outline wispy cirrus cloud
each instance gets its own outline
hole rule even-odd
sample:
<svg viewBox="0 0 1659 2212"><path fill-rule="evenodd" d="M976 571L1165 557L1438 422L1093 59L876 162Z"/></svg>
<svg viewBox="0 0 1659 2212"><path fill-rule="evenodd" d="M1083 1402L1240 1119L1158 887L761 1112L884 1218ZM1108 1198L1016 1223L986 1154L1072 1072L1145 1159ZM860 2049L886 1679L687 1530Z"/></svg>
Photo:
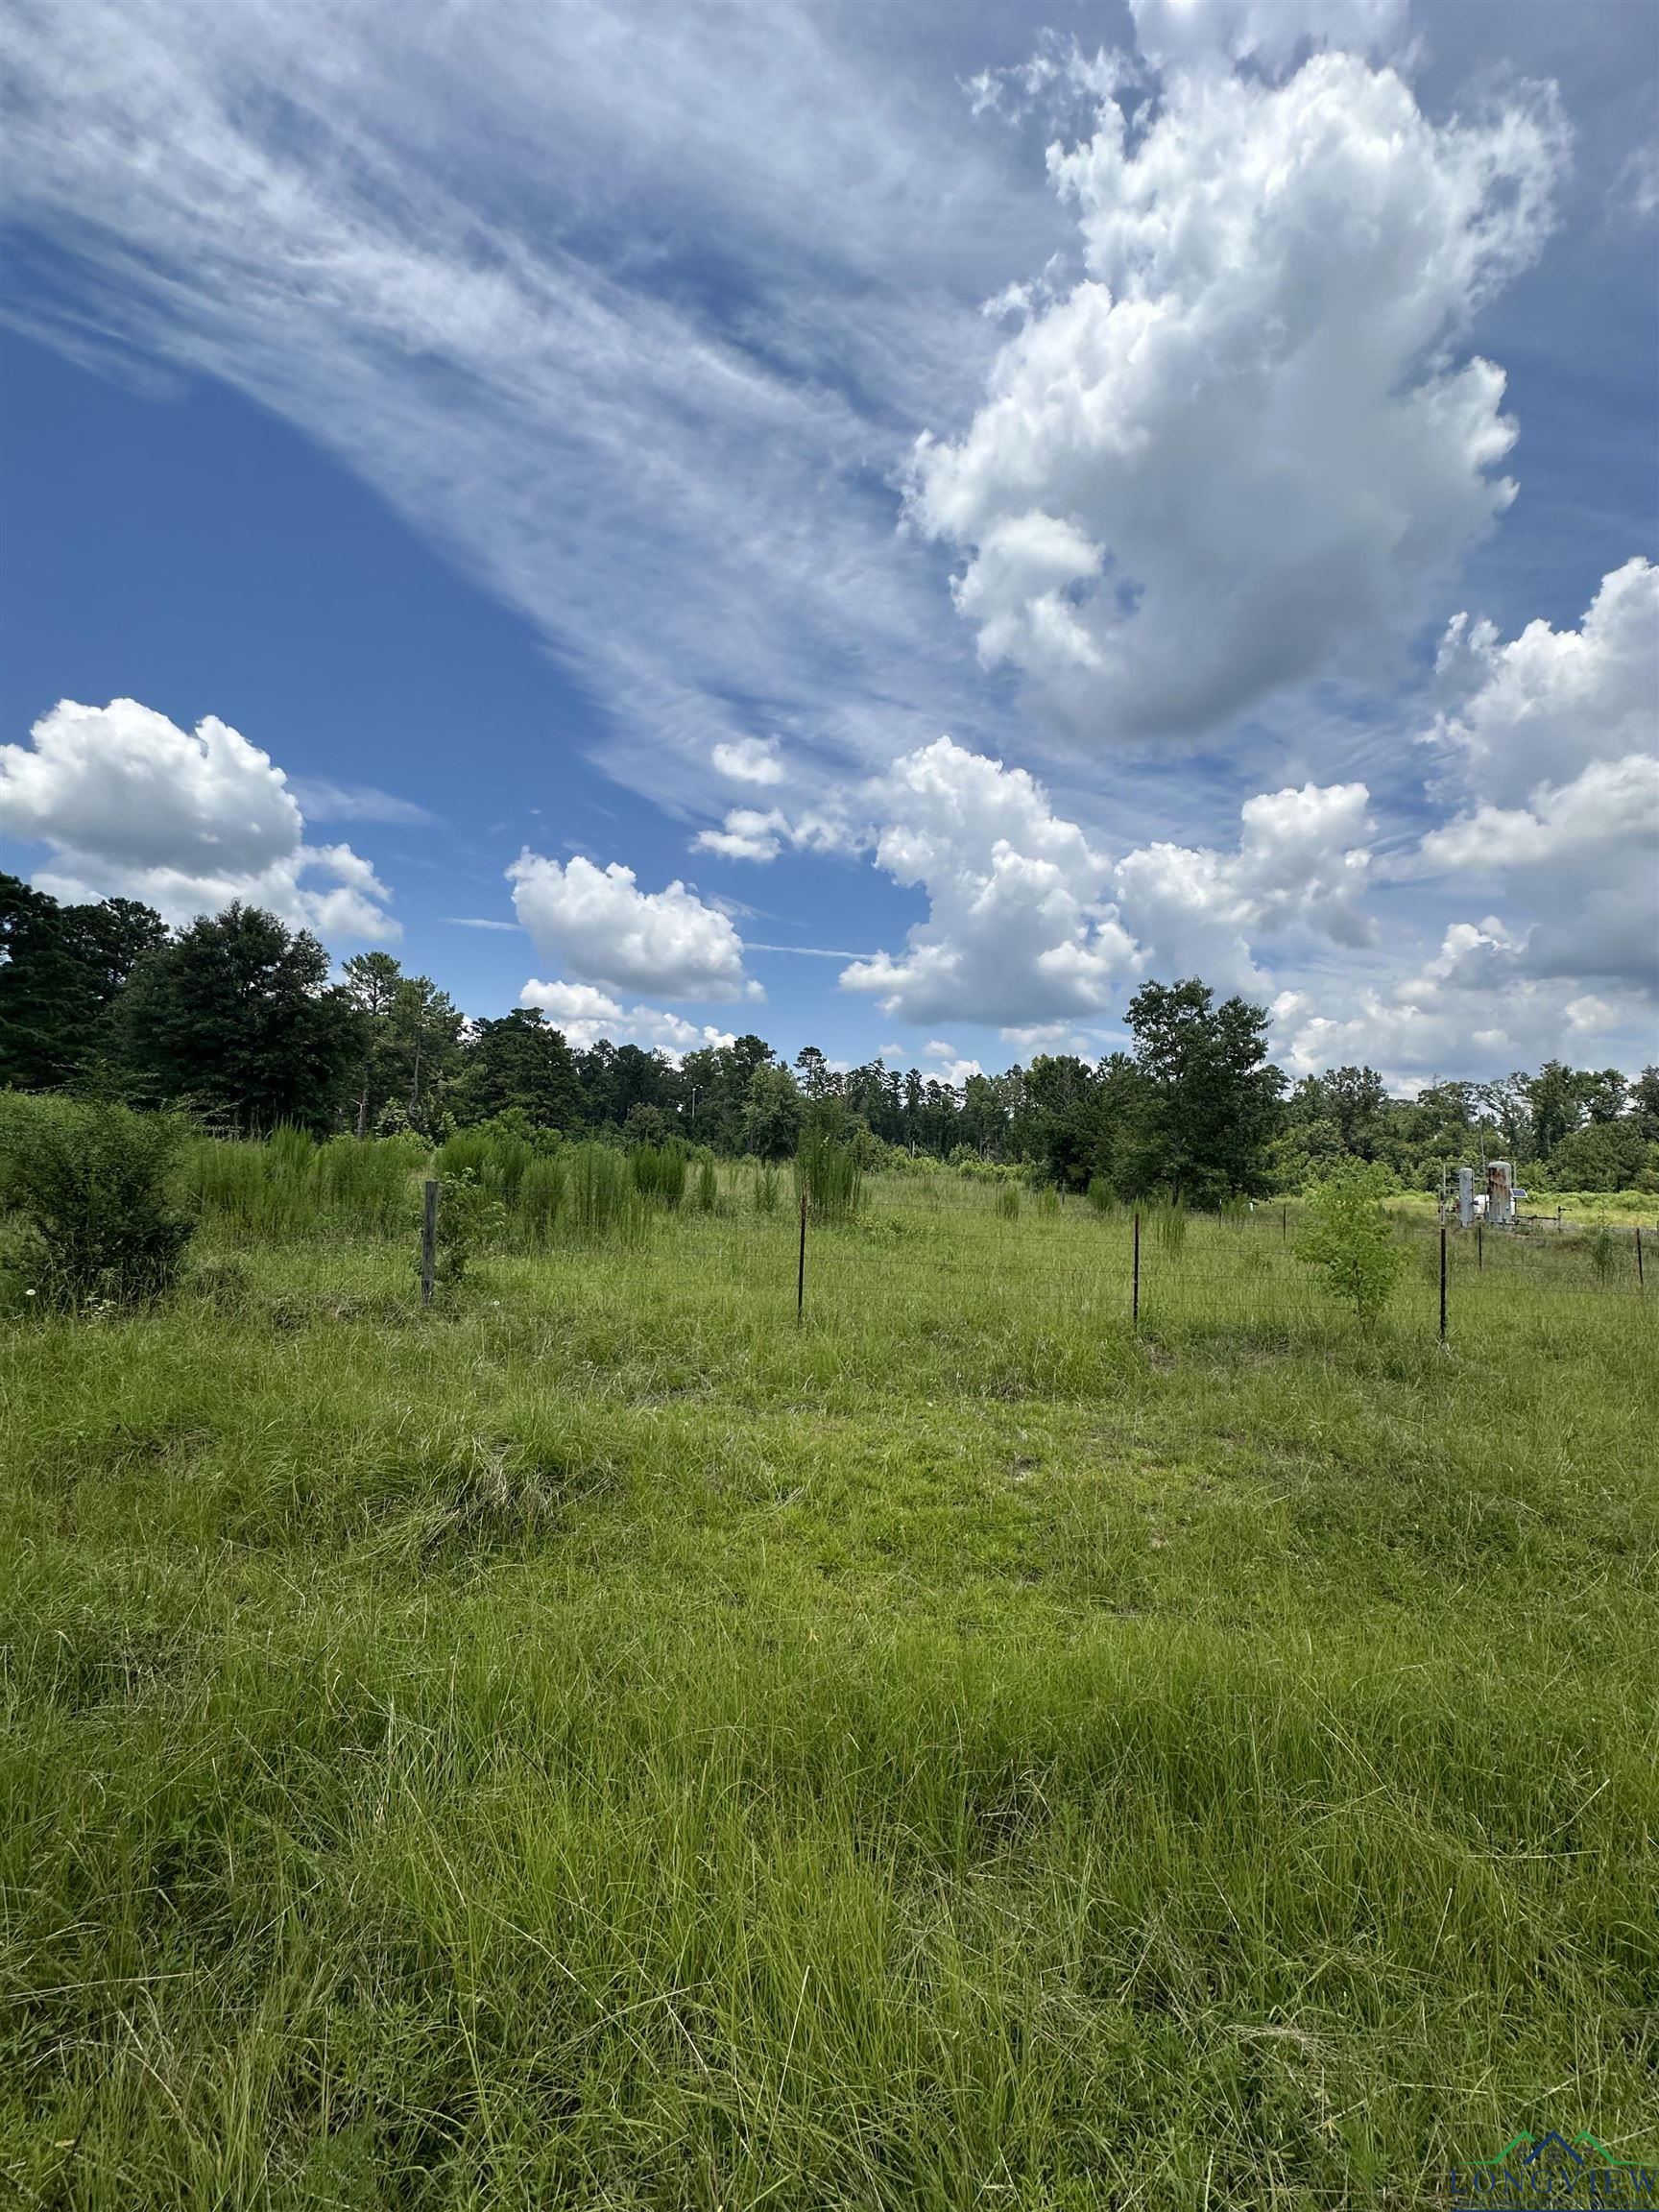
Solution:
<svg viewBox="0 0 1659 2212"><path fill-rule="evenodd" d="M24 5L11 22L10 203L12 224L52 248L52 280L17 304L36 329L223 378L296 423L364 476L423 535L531 620L614 722L606 767L668 801L700 795L709 770L757 784L776 780L777 736L803 761L882 759L935 730L942 711L972 727L984 702L931 562L897 539L891 475L925 408L969 390L991 338L976 312L985 263L1028 252L1049 225L1040 177L1022 183L998 146L963 144L955 86L882 81L816 11L649 13L568 8L397 12L302 10L250 1L222 12L126 0L67 11ZM948 209L928 183L950 171Z"/></svg>

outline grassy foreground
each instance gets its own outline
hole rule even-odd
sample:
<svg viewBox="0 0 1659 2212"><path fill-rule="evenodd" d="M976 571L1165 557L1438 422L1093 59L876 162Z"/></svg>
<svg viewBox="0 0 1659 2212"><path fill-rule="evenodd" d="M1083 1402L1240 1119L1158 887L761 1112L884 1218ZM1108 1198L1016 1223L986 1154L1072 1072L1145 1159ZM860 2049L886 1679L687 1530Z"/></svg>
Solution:
<svg viewBox="0 0 1659 2212"><path fill-rule="evenodd" d="M1624 2158L1659 2152L1658 1283L1596 1279L1580 1241L1455 1249L1450 1347L1438 1346L1431 1239L1369 1334L1324 1303L1268 1214L1145 1246L1142 1332L1128 1329L1129 1228L1076 1209L1001 1219L981 1189L881 1183L856 1227L813 1235L805 1327L794 1324L795 1225L786 1214L675 1217L639 1247L488 1260L456 1311L418 1314L406 1243L308 1241L203 1257L171 1308L132 1320L7 1327L3 1340L5 1738L0 1743L0 2201L45 2207L769 2207L1419 2206L1454 2158L1492 2154L1517 2130L1589 2128Z"/></svg>

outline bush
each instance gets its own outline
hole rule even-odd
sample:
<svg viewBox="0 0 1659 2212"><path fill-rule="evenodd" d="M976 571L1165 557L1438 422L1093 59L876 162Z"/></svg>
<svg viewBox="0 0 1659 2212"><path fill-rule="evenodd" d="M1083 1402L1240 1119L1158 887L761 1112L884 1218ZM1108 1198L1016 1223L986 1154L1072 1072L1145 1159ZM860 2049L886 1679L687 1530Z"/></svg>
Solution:
<svg viewBox="0 0 1659 2212"><path fill-rule="evenodd" d="M436 1280L440 1288L452 1293L460 1288L475 1253L483 1245L500 1240L505 1225L505 1210L499 1197L480 1184L470 1169L441 1176L436 1242Z"/></svg>
<svg viewBox="0 0 1659 2212"><path fill-rule="evenodd" d="M1087 1189L1087 1199L1093 1210L1101 1217L1110 1217L1118 1212L1118 1203L1115 1188L1107 1178L1097 1174L1091 1179Z"/></svg>
<svg viewBox="0 0 1659 2212"><path fill-rule="evenodd" d="M718 1177L712 1155L705 1155L699 1163L694 1191L694 1210L703 1213L714 1213L718 1202Z"/></svg>
<svg viewBox="0 0 1659 2212"><path fill-rule="evenodd" d="M769 1215L777 1211L780 1200L780 1183L776 1168L769 1163L762 1163L754 1187L754 1202L757 1213Z"/></svg>
<svg viewBox="0 0 1659 2212"><path fill-rule="evenodd" d="M121 1106L12 1096L0 1114L0 1194L24 1224L23 1239L9 1261L26 1298L45 1308L72 1312L99 1303L131 1305L156 1298L170 1288L181 1267L196 1223L180 1200L178 1173L184 1127L171 1117L139 1114Z"/></svg>
<svg viewBox="0 0 1659 2212"><path fill-rule="evenodd" d="M1021 1207L1021 1191L1019 1182L1007 1181L1000 1184L996 1192L996 1210L999 1217L1006 1219L1018 1219Z"/></svg>
<svg viewBox="0 0 1659 2212"><path fill-rule="evenodd" d="M1352 1303L1362 1325L1383 1310L1405 1257L1379 1201L1387 1187L1386 1173L1348 1159L1309 1193L1307 1213L1295 1248L1298 1259L1324 1271L1326 1287L1333 1296Z"/></svg>

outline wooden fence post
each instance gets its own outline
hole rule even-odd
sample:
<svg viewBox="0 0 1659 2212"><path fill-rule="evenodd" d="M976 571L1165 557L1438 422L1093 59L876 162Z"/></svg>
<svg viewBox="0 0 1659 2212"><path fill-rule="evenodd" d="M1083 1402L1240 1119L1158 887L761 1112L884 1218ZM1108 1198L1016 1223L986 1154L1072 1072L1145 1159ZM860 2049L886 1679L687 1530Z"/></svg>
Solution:
<svg viewBox="0 0 1659 2212"><path fill-rule="evenodd" d="M422 1238L421 1276L421 1296L422 1308L429 1307L433 1297L436 1267L438 1213L440 1187L436 1179L426 1179L423 1184Z"/></svg>
<svg viewBox="0 0 1659 2212"><path fill-rule="evenodd" d="M797 1302L797 1316L798 1324L804 1320L804 1298L808 1202L806 1192L803 1190L800 1203L800 1218Z"/></svg>
<svg viewBox="0 0 1659 2212"><path fill-rule="evenodd" d="M1641 1225L1638 1224L1635 1231L1636 1257L1639 1289L1645 1287L1645 1274Z"/></svg>
<svg viewBox="0 0 1659 2212"><path fill-rule="evenodd" d="M1140 1209L1135 1209L1133 1222L1132 1297L1132 1324L1138 1328L1140 1294L1141 1218Z"/></svg>
<svg viewBox="0 0 1659 2212"><path fill-rule="evenodd" d="M1287 1205L1282 1208L1282 1241L1287 1241Z"/></svg>

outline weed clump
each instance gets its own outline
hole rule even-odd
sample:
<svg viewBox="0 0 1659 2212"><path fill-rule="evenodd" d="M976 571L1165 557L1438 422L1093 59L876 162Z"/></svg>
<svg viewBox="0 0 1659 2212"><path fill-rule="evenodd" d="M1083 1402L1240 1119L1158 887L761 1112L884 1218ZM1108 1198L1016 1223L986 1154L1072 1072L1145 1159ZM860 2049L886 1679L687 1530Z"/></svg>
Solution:
<svg viewBox="0 0 1659 2212"><path fill-rule="evenodd" d="M821 1133L811 1133L804 1138L795 1159L797 1191L805 1199L813 1217L821 1222L840 1222L854 1218L863 1200L863 1173L854 1148Z"/></svg>
<svg viewBox="0 0 1659 2212"><path fill-rule="evenodd" d="M644 1199L669 1210L677 1209L684 1199L687 1178L687 1152L683 1144L672 1139L661 1145L646 1142L637 1145L628 1157L635 1188Z"/></svg>

